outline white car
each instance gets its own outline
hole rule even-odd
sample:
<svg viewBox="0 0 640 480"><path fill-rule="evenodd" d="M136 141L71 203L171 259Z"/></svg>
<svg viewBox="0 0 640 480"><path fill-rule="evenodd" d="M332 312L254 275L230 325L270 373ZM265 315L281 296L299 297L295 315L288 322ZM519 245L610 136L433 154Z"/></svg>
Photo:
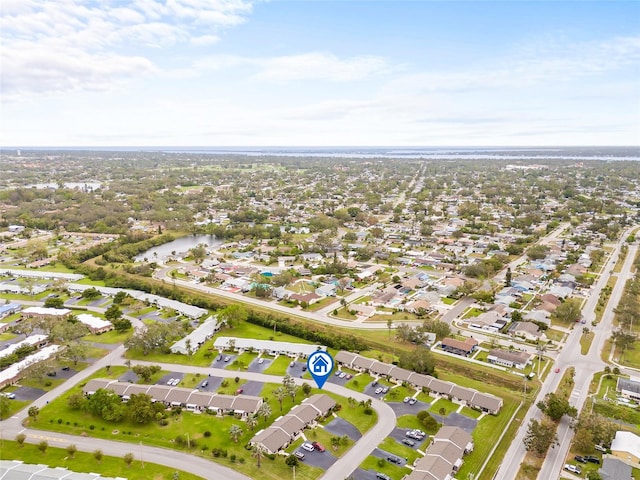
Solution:
<svg viewBox="0 0 640 480"><path fill-rule="evenodd" d="M301 448L309 452L313 452L315 448L314 447L313 445L307 442L306 442L301 445Z"/></svg>
<svg viewBox="0 0 640 480"><path fill-rule="evenodd" d="M175 386L179 384L181 380L181 379L176 378L175 380L174 378L172 385Z"/></svg>
<svg viewBox="0 0 640 480"><path fill-rule="evenodd" d="M346 374L345 372L341 372L339 375L339 378L343 378L347 375Z"/></svg>
<svg viewBox="0 0 640 480"><path fill-rule="evenodd" d="M259 358L258 363L259 364L263 364L264 362L264 358Z"/></svg>
<svg viewBox="0 0 640 480"><path fill-rule="evenodd" d="M577 466L569 464L566 464L564 467L565 470L578 474L581 474L582 472L581 468Z"/></svg>
<svg viewBox="0 0 640 480"><path fill-rule="evenodd" d="M375 389L375 394L377 395L381 393L382 393L382 389L383 388L379 387Z"/></svg>
<svg viewBox="0 0 640 480"><path fill-rule="evenodd" d="M172 386L173 384L174 379L172 378L170 378L166 383L167 385Z"/></svg>
<svg viewBox="0 0 640 480"><path fill-rule="evenodd" d="M410 399L411 398L407 396L405 397L404 397L403 401L404 403L408 403Z"/></svg>

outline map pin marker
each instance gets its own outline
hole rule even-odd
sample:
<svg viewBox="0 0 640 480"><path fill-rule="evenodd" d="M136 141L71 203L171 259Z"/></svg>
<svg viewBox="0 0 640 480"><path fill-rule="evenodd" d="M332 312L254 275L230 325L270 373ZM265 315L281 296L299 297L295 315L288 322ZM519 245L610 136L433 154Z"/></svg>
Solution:
<svg viewBox="0 0 640 480"><path fill-rule="evenodd" d="M307 360L307 368L318 386L321 390L328 377L329 378L334 367L334 361L332 357L328 352L319 350L312 353Z"/></svg>

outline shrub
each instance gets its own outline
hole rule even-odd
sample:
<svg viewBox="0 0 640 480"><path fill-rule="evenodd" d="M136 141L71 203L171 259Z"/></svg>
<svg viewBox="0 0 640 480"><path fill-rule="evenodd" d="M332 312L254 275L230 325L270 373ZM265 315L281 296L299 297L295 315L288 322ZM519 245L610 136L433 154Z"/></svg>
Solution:
<svg viewBox="0 0 640 480"><path fill-rule="evenodd" d="M229 458L229 460L232 462L230 463L235 463L236 459L236 455L234 454L232 454Z"/></svg>
<svg viewBox="0 0 640 480"><path fill-rule="evenodd" d="M89 427L90 430L94 430L95 428L95 427L92 423Z"/></svg>
<svg viewBox="0 0 640 480"><path fill-rule="evenodd" d="M363 411L364 414L367 415L372 415L373 413L373 409L369 407L366 407Z"/></svg>
<svg viewBox="0 0 640 480"><path fill-rule="evenodd" d="M205 431L203 435L206 439L207 438L211 436L211 432L209 431Z"/></svg>

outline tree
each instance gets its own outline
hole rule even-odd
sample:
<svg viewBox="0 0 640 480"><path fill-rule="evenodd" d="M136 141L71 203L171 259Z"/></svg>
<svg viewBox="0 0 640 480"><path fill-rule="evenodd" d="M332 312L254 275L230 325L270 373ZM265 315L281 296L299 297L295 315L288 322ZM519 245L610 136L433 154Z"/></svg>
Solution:
<svg viewBox="0 0 640 480"><path fill-rule="evenodd" d="M62 298L58 297L50 297L45 300L44 305L45 308L56 308L58 309L63 308L64 304L64 300Z"/></svg>
<svg viewBox="0 0 640 480"><path fill-rule="evenodd" d="M102 450L98 449L93 452L93 456L98 463L99 464L100 464L103 457L103 453Z"/></svg>
<svg viewBox="0 0 640 480"><path fill-rule="evenodd" d="M75 444L69 444L66 449L68 454L70 458L74 458L77 448Z"/></svg>
<svg viewBox="0 0 640 480"><path fill-rule="evenodd" d="M104 315L106 320L107 320L113 323L122 317L122 312L118 306L118 305L114 303L105 311Z"/></svg>
<svg viewBox="0 0 640 480"><path fill-rule="evenodd" d="M248 313L245 307L241 305L237 304L233 304L224 308L218 315L219 320L224 323L230 328L232 328L242 322L246 321L248 317Z"/></svg>
<svg viewBox="0 0 640 480"><path fill-rule="evenodd" d="M23 433L19 433L15 438L16 441L19 445L22 448L26 439L26 435Z"/></svg>
<svg viewBox="0 0 640 480"><path fill-rule="evenodd" d="M144 424L151 422L155 417L156 412L153 406L152 397L146 394L132 394L127 404L127 411L128 417L133 423Z"/></svg>
<svg viewBox="0 0 640 480"><path fill-rule="evenodd" d="M571 406L568 400L552 392L546 395L543 401L537 402L537 407L549 418L554 421L559 421L565 414L574 418L577 416L577 411L575 407Z"/></svg>
<svg viewBox="0 0 640 480"><path fill-rule="evenodd" d="M63 356L69 360L73 362L74 366L77 365L78 361L86 359L88 350L87 347L84 343L76 341L72 341L64 346L66 347L63 352Z"/></svg>
<svg viewBox="0 0 640 480"><path fill-rule="evenodd" d="M432 375L435 370L435 360L432 353L427 349L423 347L417 347L416 349L410 352L404 352L400 354L398 365L402 368L404 368L415 371L417 373Z"/></svg>
<svg viewBox="0 0 640 480"><path fill-rule="evenodd" d="M581 316L580 304L580 300L575 298L570 298L564 302L559 305L553 313L551 317L562 323L570 324L580 320Z"/></svg>
<svg viewBox="0 0 640 480"><path fill-rule="evenodd" d="M311 393L312 387L307 383L303 383L302 388L303 393L306 397L307 396Z"/></svg>
<svg viewBox="0 0 640 480"><path fill-rule="evenodd" d="M257 412L258 416L262 417L266 425L266 420L270 417L272 413L269 405L267 402L263 402L259 408Z"/></svg>
<svg viewBox="0 0 640 480"><path fill-rule="evenodd" d="M124 333L132 328L132 324L130 320L125 318L120 318L112 322L116 331L120 333Z"/></svg>
<svg viewBox="0 0 640 480"><path fill-rule="evenodd" d="M253 415L251 415L247 417L245 421L248 428L249 428L252 432L257 425L258 421L258 420L257 416Z"/></svg>
<svg viewBox="0 0 640 480"><path fill-rule="evenodd" d="M512 275L511 268L509 267L508 266L505 276L505 286L509 287L510 285L511 287Z"/></svg>
<svg viewBox="0 0 640 480"><path fill-rule="evenodd" d="M33 406L28 409L28 415L34 422L37 421L37 417L39 414L39 408L35 406Z"/></svg>
<svg viewBox="0 0 640 480"><path fill-rule="evenodd" d="M551 422L543 420L541 423L534 419L531 419L528 429L523 440L526 450L534 453L538 456L543 456L548 450L550 446L559 444L556 432L556 425Z"/></svg>
<svg viewBox="0 0 640 480"><path fill-rule="evenodd" d="M3 419L8 415L11 410L11 406L10 399L4 395L0 395L0 419Z"/></svg>
<svg viewBox="0 0 640 480"><path fill-rule="evenodd" d="M149 383L153 375L161 371L161 367L158 365L135 365L132 369L134 373L140 377L145 383Z"/></svg>
<svg viewBox="0 0 640 480"><path fill-rule="evenodd" d="M45 440L43 440L39 442L37 446L38 450L43 454L45 453L48 447L48 442Z"/></svg>
<svg viewBox="0 0 640 480"><path fill-rule="evenodd" d="M257 462L257 467L260 468L261 466L261 461L264 457L266 453L266 449L265 448L262 444L258 443L257 443L253 445L251 454L253 458L255 458Z"/></svg>
<svg viewBox="0 0 640 480"><path fill-rule="evenodd" d="M298 466L299 464L298 458L293 455L290 455L286 457L285 463L286 465L293 468Z"/></svg>
<svg viewBox="0 0 640 480"><path fill-rule="evenodd" d="M541 244L537 244L530 247L526 250L526 253L529 258L533 260L537 260L545 258L549 250L547 246Z"/></svg>
<svg viewBox="0 0 640 480"><path fill-rule="evenodd" d="M126 292L122 291L118 291L114 297L113 300L113 304L118 305L123 304L128 297L130 297Z"/></svg>
<svg viewBox="0 0 640 480"><path fill-rule="evenodd" d="M94 287L90 287L90 288L84 290L81 295L82 298L85 299L93 300L98 298L101 297L101 293L95 288Z"/></svg>
<svg viewBox="0 0 640 480"><path fill-rule="evenodd" d="M232 425L229 430L229 434L231 439L232 439L236 444L241 436L242 436L243 432L242 428L237 425Z"/></svg>
<svg viewBox="0 0 640 480"><path fill-rule="evenodd" d="M124 455L123 460L129 469L134 459L134 455L132 453L128 453Z"/></svg>
<svg viewBox="0 0 640 480"><path fill-rule="evenodd" d="M156 322L147 326L147 329L140 329L125 342L125 346L128 348L141 351L143 355L147 355L153 351L168 352L170 344L177 338L182 335L182 328L176 329L176 323L166 324L160 322Z"/></svg>
<svg viewBox="0 0 640 480"><path fill-rule="evenodd" d="M389 340L391 336L391 332L393 325L393 321L390 317L387 321L388 335Z"/></svg>
<svg viewBox="0 0 640 480"><path fill-rule="evenodd" d="M282 404L284 399L287 395L287 391L282 387L283 386L279 387L273 391L273 395L279 403L281 412L282 410Z"/></svg>
<svg viewBox="0 0 640 480"><path fill-rule="evenodd" d="M612 339L621 353L630 348L632 349L637 337L633 334L623 332L620 328L612 333Z"/></svg>

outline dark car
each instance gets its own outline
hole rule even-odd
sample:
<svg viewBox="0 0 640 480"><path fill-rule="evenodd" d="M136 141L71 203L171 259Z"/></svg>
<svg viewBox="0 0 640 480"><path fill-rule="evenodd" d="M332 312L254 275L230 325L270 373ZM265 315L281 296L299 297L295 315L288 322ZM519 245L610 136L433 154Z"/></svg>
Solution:
<svg viewBox="0 0 640 480"><path fill-rule="evenodd" d="M392 463L400 465L402 463L402 459L401 459L398 457L393 455L389 455L386 460Z"/></svg>
<svg viewBox="0 0 640 480"><path fill-rule="evenodd" d="M578 462L582 463L586 463L588 462L585 457L577 455L573 458Z"/></svg>
<svg viewBox="0 0 640 480"><path fill-rule="evenodd" d="M412 440L408 439L404 438L406 439L402 439L402 443L409 446L414 446L415 444L416 443Z"/></svg>
<svg viewBox="0 0 640 480"><path fill-rule="evenodd" d="M597 464L599 464L601 463L599 458L594 456L586 456L583 458L589 462Z"/></svg>

